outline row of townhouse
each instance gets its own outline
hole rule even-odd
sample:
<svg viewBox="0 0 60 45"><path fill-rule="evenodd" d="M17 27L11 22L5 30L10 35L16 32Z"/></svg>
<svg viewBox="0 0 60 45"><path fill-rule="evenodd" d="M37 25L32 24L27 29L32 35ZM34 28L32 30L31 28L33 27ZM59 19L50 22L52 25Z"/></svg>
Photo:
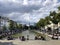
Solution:
<svg viewBox="0 0 60 45"><path fill-rule="evenodd" d="M0 32L3 28L4 25L7 29L8 31L9 29L10 20L11 22L12 20L8 19L10 18L0 16ZM14 26L16 26L16 22L18 25L21 24L14 21L12 22L14 22Z"/></svg>
<svg viewBox="0 0 60 45"><path fill-rule="evenodd" d="M5 17L0 16L0 30L2 30L4 25L5 27L6 25L7 30L9 26L9 19Z"/></svg>
<svg viewBox="0 0 60 45"><path fill-rule="evenodd" d="M53 24L51 21L51 24L46 26L45 27L46 30L49 26L52 30L56 29L59 29L59 33L60 31L60 22L57 24Z"/></svg>

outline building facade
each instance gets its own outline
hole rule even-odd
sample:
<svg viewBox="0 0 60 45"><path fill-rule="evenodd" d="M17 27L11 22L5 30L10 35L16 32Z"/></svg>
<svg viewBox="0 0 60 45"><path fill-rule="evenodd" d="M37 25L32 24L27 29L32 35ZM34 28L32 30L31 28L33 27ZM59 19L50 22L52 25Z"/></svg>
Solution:
<svg viewBox="0 0 60 45"><path fill-rule="evenodd" d="M52 23L49 25L45 26L45 29L48 30L47 28L50 27L52 31L57 30L57 28L60 33L60 21L58 24L54 24Z"/></svg>
<svg viewBox="0 0 60 45"><path fill-rule="evenodd" d="M1 17L0 15L0 30L2 30L4 25L5 27L6 25L7 30L9 26L9 19L5 17Z"/></svg>

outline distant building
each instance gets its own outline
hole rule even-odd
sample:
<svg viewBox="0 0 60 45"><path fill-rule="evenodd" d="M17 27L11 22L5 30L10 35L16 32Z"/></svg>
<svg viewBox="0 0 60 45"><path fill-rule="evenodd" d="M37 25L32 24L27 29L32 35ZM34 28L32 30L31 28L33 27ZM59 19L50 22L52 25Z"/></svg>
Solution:
<svg viewBox="0 0 60 45"><path fill-rule="evenodd" d="M60 28L60 21L57 26L57 24L53 24L52 21L50 25L46 25L45 28L46 30L49 26L52 30L55 29Z"/></svg>
<svg viewBox="0 0 60 45"><path fill-rule="evenodd" d="M58 24L58 27L60 27L60 21Z"/></svg>
<svg viewBox="0 0 60 45"><path fill-rule="evenodd" d="M5 27L6 25L7 30L9 26L9 21L8 23L9 19L5 17L1 17L0 15L0 30L2 30L4 25Z"/></svg>

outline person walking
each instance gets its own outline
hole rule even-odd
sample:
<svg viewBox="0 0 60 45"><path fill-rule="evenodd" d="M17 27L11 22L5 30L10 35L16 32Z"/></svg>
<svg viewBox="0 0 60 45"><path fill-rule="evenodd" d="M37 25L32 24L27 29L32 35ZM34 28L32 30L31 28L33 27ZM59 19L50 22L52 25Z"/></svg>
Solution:
<svg viewBox="0 0 60 45"><path fill-rule="evenodd" d="M27 40L29 40L29 35L27 35Z"/></svg>

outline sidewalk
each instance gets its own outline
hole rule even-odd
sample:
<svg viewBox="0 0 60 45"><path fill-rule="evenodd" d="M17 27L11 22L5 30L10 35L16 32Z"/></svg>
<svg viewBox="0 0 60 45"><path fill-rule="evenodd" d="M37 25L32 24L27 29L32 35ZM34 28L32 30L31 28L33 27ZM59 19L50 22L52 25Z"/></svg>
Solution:
<svg viewBox="0 0 60 45"><path fill-rule="evenodd" d="M11 40L11 41L8 41L8 40L0 40L1 43L0 43L1 45L60 45L60 40L50 40L50 41L42 41L42 40L29 40L29 41ZM1 44L2 43L2 44Z"/></svg>
<svg viewBox="0 0 60 45"><path fill-rule="evenodd" d="M52 37L52 35L47 35L50 37ZM60 35L58 38L60 39Z"/></svg>

